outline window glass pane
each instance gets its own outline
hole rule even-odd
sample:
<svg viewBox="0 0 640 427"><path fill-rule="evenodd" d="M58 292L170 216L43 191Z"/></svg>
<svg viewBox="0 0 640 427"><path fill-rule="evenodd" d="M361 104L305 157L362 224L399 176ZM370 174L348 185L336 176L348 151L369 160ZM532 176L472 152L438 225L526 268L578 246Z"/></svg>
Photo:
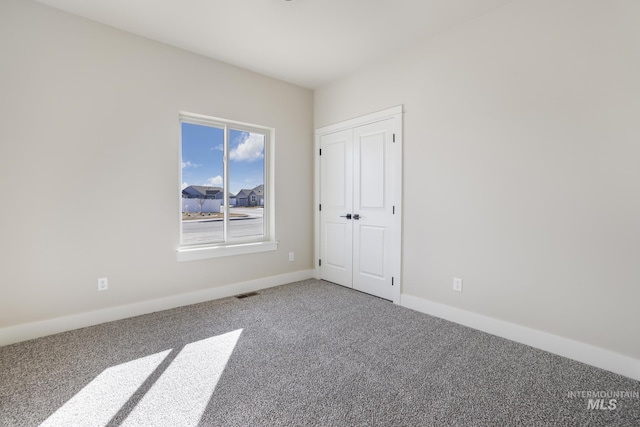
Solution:
<svg viewBox="0 0 640 427"><path fill-rule="evenodd" d="M218 242L224 242L223 210L224 166L223 162L224 146L224 129L215 127L186 123L182 123L182 186L181 194L182 214L182 245L193 245Z"/></svg>
<svg viewBox="0 0 640 427"><path fill-rule="evenodd" d="M229 179L229 190L233 196L230 209L229 234L229 239L235 239L254 238L264 236L265 232L264 211L264 202L266 198L264 186L265 166L265 148L266 138L265 134L229 129L229 153L228 157Z"/></svg>

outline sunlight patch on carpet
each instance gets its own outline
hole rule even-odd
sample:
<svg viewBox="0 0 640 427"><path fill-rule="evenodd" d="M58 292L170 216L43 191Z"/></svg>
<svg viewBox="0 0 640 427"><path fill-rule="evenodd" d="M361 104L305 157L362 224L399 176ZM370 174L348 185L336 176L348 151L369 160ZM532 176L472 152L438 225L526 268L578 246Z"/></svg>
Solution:
<svg viewBox="0 0 640 427"><path fill-rule="evenodd" d="M87 385L41 424L42 427L85 425L106 425L111 419L131 397L172 350L161 352L112 367L105 370Z"/></svg>
<svg viewBox="0 0 640 427"><path fill-rule="evenodd" d="M187 344L180 351L175 358L148 390L121 425L126 426L164 426L168 425L197 426L203 413L242 332L242 328L228 333ZM174 349L164 351L108 368L101 373L48 418L39 426L44 427L73 426L79 425L103 426L108 424L130 400L135 393L145 389L144 383L162 363Z"/></svg>
<svg viewBox="0 0 640 427"><path fill-rule="evenodd" d="M169 425L192 426L197 426L242 332L242 328L228 333L199 341L186 345L167 369L146 394L123 423L122 426L165 426Z"/></svg>

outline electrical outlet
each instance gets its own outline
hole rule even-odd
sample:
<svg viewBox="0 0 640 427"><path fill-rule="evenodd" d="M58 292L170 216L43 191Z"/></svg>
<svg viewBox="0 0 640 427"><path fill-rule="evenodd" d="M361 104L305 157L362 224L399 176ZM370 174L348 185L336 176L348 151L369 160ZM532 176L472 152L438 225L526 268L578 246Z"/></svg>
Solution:
<svg viewBox="0 0 640 427"><path fill-rule="evenodd" d="M462 292L462 279L460 278L455 278L454 276L453 281L453 290L458 292Z"/></svg>
<svg viewBox="0 0 640 427"><path fill-rule="evenodd" d="M108 290L108 279L105 277L98 279L98 289L99 291L103 291Z"/></svg>
<svg viewBox="0 0 640 427"><path fill-rule="evenodd" d="M294 261L295 257L294 256L294 252L289 252L289 260L290 262Z"/></svg>

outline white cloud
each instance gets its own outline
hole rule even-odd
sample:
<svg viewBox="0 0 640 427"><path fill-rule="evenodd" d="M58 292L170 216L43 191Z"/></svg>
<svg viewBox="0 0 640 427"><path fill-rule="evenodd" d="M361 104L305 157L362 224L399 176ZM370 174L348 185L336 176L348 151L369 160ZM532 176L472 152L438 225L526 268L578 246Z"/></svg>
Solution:
<svg viewBox="0 0 640 427"><path fill-rule="evenodd" d="M204 185L207 186L218 186L222 185L223 181L223 178L219 175L208 179Z"/></svg>
<svg viewBox="0 0 640 427"><path fill-rule="evenodd" d="M183 182L181 186L182 191L183 190L187 187L189 186L189 184L185 182Z"/></svg>
<svg viewBox="0 0 640 427"><path fill-rule="evenodd" d="M235 149L231 150L230 155L230 159L236 161L246 161L250 162L262 159L264 158L264 136L259 134L248 134L245 140L238 145Z"/></svg>
<svg viewBox="0 0 640 427"><path fill-rule="evenodd" d="M196 164L192 163L189 161L185 162L182 162L182 169L189 168L197 168L202 165L199 164Z"/></svg>

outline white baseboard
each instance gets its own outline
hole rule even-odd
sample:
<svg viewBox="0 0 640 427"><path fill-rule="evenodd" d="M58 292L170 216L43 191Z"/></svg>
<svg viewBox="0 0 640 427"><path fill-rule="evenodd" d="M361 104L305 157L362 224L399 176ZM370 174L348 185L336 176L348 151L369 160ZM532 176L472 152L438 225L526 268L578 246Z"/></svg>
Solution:
<svg viewBox="0 0 640 427"><path fill-rule="evenodd" d="M6 345L98 324L169 309L232 296L243 293L255 291L294 282L313 278L314 270L310 269L238 283L162 298L90 312L8 327L0 328L0 346Z"/></svg>
<svg viewBox="0 0 640 427"><path fill-rule="evenodd" d="M401 302L402 306L472 328L533 347L631 378L640 381L640 360L598 347L494 318L420 298L406 294L401 294Z"/></svg>

